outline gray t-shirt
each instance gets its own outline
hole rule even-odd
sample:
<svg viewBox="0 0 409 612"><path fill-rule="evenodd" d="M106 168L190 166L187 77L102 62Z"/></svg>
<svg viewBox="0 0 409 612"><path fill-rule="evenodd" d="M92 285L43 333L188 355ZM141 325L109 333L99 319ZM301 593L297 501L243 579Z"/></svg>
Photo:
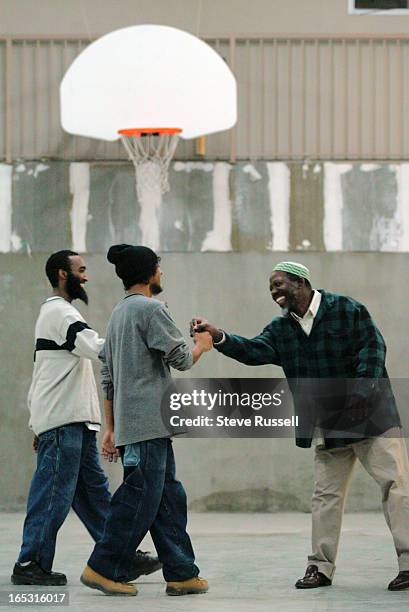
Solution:
<svg viewBox="0 0 409 612"><path fill-rule="evenodd" d="M113 401L115 440L117 446L158 438L169 437L170 433L161 419L161 404L166 390L171 383L170 366L178 370L186 370L192 367L193 363L192 353L163 303L154 298L148 298L141 294L132 294L127 296L114 308L108 325L105 345L99 356L102 362L102 384L106 398Z"/></svg>

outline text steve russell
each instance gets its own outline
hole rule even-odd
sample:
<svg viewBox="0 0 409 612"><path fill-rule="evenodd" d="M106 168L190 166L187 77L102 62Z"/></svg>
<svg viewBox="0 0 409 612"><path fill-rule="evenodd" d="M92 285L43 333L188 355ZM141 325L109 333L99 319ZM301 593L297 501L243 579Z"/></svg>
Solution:
<svg viewBox="0 0 409 612"><path fill-rule="evenodd" d="M298 427L298 416L293 416L290 418L269 418L256 415L252 418L235 418L224 416L217 416L216 419L206 416L201 415L191 418L178 416L173 414L170 418L170 425L173 427L251 427Z"/></svg>

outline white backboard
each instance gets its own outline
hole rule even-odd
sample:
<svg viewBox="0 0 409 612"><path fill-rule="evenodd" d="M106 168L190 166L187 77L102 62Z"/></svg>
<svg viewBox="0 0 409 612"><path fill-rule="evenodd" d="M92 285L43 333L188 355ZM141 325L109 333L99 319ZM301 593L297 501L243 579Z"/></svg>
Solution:
<svg viewBox="0 0 409 612"><path fill-rule="evenodd" d="M235 124L237 116L236 81L226 62L208 45L193 35L171 27L155 25L138 25L114 31L100 38L85 49L74 61L65 74L60 87L61 109L61 122L65 131L73 134L112 141L118 139L118 129L152 127L176 127L182 129L181 137L187 139L228 129Z"/></svg>

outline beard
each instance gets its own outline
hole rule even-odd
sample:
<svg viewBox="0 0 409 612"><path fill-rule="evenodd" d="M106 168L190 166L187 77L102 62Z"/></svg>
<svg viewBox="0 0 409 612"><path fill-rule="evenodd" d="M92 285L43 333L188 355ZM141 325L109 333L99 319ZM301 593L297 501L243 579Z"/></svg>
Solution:
<svg viewBox="0 0 409 612"><path fill-rule="evenodd" d="M285 301L284 305L276 304L280 307L282 314L283 315L284 315L295 310L297 306L297 301L296 297L292 294L286 293L280 293L280 296L284 296L285 297Z"/></svg>
<svg viewBox="0 0 409 612"><path fill-rule="evenodd" d="M149 287L152 294L152 295L156 295L160 294L163 290L163 289L160 284L154 283L150 283Z"/></svg>
<svg viewBox="0 0 409 612"><path fill-rule="evenodd" d="M65 288L67 293L71 300L79 299L88 305L88 296L81 283L79 278L72 273L73 272L68 272L67 275L66 286Z"/></svg>

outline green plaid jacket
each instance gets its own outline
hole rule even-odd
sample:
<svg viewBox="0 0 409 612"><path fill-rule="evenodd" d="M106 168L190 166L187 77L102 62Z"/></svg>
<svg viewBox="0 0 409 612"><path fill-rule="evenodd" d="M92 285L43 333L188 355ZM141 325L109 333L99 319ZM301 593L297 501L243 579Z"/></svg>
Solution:
<svg viewBox="0 0 409 612"><path fill-rule="evenodd" d="M371 379L366 381L357 381L356 393L363 396L373 390L373 379L382 379L382 393L377 395L377 412L376 425L366 424L365 437L378 435L391 427L401 425L385 365L386 347L384 340L365 306L350 297L334 294L320 290L323 297L309 337L305 334L298 322L288 313L283 316L276 317L255 337L251 339L232 334L226 334L225 342L215 347L219 352L249 366L274 364L282 367L287 378L294 396L295 412L301 416L303 408L294 393L297 379ZM297 438L297 445L307 447L311 445L311 437L306 438ZM345 445L349 441L345 440L326 441L328 447Z"/></svg>

